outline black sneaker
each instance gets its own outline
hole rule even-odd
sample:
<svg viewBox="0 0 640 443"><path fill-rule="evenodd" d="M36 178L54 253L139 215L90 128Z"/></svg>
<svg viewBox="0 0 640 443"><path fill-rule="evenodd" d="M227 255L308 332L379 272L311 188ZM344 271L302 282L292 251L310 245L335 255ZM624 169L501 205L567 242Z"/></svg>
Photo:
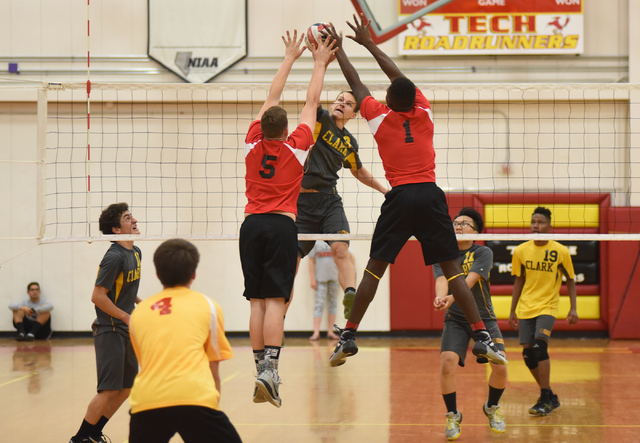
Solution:
<svg viewBox="0 0 640 443"><path fill-rule="evenodd" d="M17 334L16 339L18 341L25 341L26 339L25 334L21 332Z"/></svg>
<svg viewBox="0 0 640 443"><path fill-rule="evenodd" d="M354 355L358 352L358 348L355 342L355 331L351 329L341 329L334 325L334 331L340 334L340 338L333 353L330 358L330 366L334 367L342 365L346 362L347 357Z"/></svg>
<svg viewBox="0 0 640 443"><path fill-rule="evenodd" d="M551 405L550 400L544 401L541 396L535 405L529 409L529 413L532 415L542 416L546 416L550 414L552 410L552 406Z"/></svg>
<svg viewBox="0 0 640 443"><path fill-rule="evenodd" d="M553 394L551 398L551 403L550 401L551 409L553 410L557 409L561 406L561 402L560 404L557 394Z"/></svg>
<svg viewBox="0 0 640 443"><path fill-rule="evenodd" d="M489 362L500 365L504 365L508 364L508 360L502 355L493 342L488 332L483 330L476 333L476 341L472 350L473 354L477 357L481 357L486 358Z"/></svg>
<svg viewBox="0 0 640 443"><path fill-rule="evenodd" d="M35 338L34 334L30 333L28 333L25 338L25 341L34 341L35 339Z"/></svg>

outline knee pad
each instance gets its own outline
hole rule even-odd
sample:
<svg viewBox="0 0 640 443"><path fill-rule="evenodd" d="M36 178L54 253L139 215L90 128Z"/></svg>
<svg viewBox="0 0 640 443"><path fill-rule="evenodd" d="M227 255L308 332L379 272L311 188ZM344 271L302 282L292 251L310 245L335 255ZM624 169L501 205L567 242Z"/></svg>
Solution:
<svg viewBox="0 0 640 443"><path fill-rule="evenodd" d="M548 343L545 341L540 339L536 339L535 342L534 351L538 362L548 360L549 356L547 351Z"/></svg>
<svg viewBox="0 0 640 443"><path fill-rule="evenodd" d="M525 364L531 370L537 368L538 364L538 360L536 356L535 352L533 348L524 348L522 352Z"/></svg>

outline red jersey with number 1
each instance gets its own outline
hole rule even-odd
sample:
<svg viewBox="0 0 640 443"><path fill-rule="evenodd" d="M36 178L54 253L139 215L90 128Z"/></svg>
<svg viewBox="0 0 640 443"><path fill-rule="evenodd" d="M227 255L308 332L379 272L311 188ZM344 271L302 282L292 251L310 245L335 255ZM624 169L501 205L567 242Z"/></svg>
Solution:
<svg viewBox="0 0 640 443"><path fill-rule="evenodd" d="M245 208L245 213L262 214L274 211L290 212L297 216L297 201L303 176L304 165L310 148L314 143L313 135L310 128L305 124L299 125L289 136L285 141L275 140L266 140L260 126L260 120L256 120L251 124L245 141L246 185L246 195L248 202Z"/></svg>
<svg viewBox="0 0 640 443"><path fill-rule="evenodd" d="M395 112L368 95L363 101L360 108L361 114L368 123L370 129L378 145L379 152L386 174L386 178L393 187L400 185L414 183L435 182L435 153L433 145L434 127L431 106L420 90L416 88L416 96L413 109L408 112Z"/></svg>

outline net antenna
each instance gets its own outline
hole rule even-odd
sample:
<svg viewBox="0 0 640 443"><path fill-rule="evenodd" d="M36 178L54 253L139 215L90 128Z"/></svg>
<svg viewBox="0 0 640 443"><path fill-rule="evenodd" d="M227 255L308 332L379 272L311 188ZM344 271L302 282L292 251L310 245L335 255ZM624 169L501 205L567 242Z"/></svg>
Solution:
<svg viewBox="0 0 640 443"><path fill-rule="evenodd" d="M86 85L87 115L87 184L87 225L89 242L91 242L92 235L91 230L91 151L91 90L90 49L90 10L90 0L87 0L87 81Z"/></svg>

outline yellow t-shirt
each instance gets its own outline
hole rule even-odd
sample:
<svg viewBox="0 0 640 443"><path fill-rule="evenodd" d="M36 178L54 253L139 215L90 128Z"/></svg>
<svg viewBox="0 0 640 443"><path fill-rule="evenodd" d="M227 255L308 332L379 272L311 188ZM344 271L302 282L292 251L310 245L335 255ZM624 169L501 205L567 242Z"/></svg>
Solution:
<svg viewBox="0 0 640 443"><path fill-rule="evenodd" d="M527 319L536 317L540 315L550 315L557 318L559 302L559 293L562 282L562 268L566 273L568 279L575 279L575 274L569 251L566 247L555 241L549 241L545 246L536 246L533 240L519 245L514 251L512 262L512 275L525 277L525 281L517 308L517 316L521 319Z"/></svg>
<svg viewBox="0 0 640 443"><path fill-rule="evenodd" d="M140 368L131 391L130 400L132 413L166 407L192 405L218 409L219 396L208 362L225 360L234 356L224 332L222 311L219 305L201 293L193 291L185 287L168 288L141 302L133 312L130 325L130 335Z"/></svg>

